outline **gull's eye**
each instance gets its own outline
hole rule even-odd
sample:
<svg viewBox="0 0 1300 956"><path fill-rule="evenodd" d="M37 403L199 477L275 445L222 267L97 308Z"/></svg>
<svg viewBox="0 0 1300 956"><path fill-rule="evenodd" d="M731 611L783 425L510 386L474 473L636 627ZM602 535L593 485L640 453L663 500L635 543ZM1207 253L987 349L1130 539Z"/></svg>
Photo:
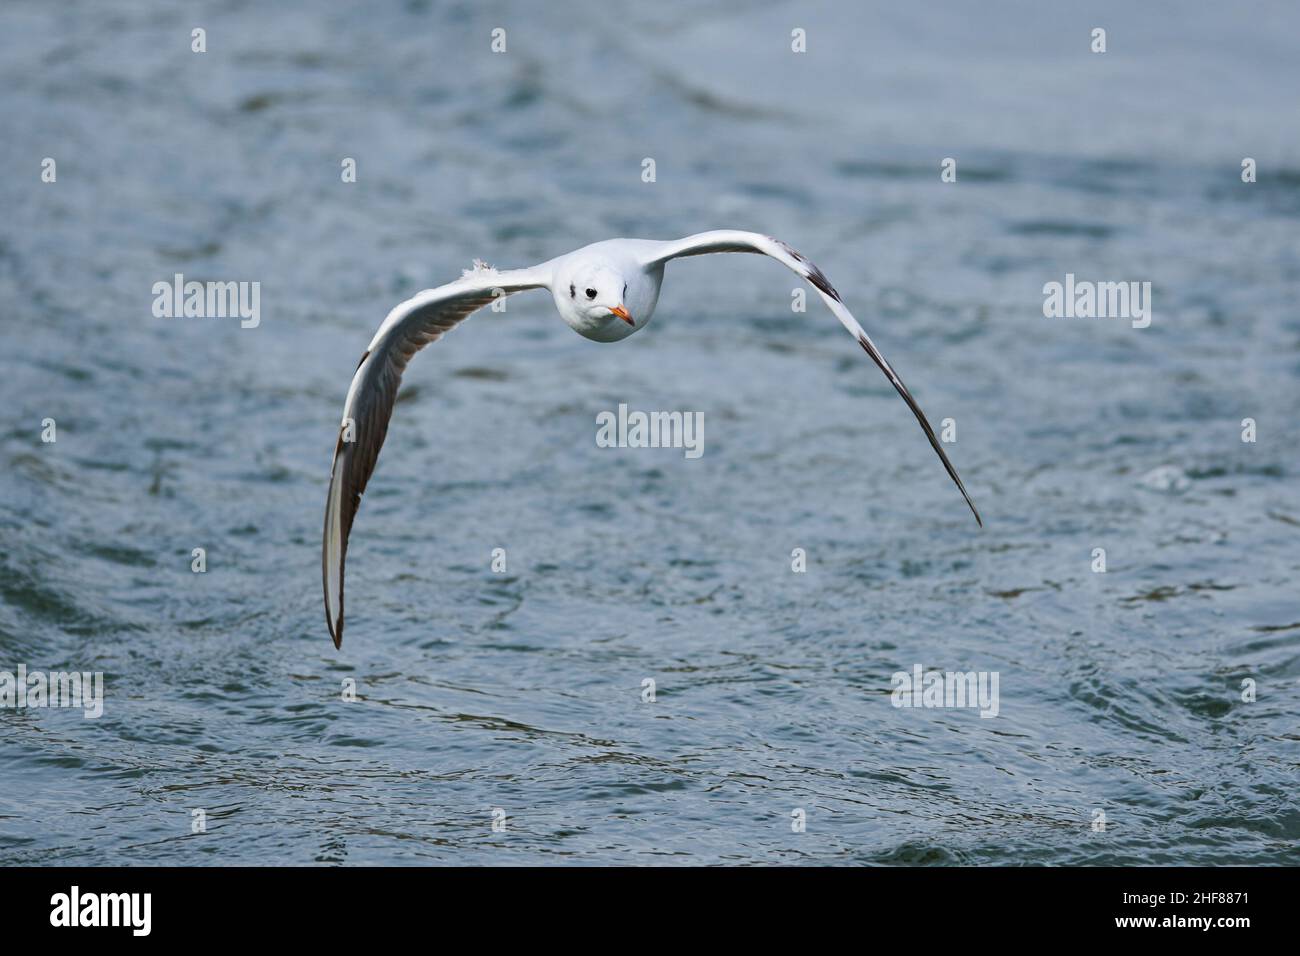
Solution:
<svg viewBox="0 0 1300 956"><path fill-rule="evenodd" d="M571 282L570 286L570 290L571 298L576 298L576 291L574 286Z"/></svg>
<svg viewBox="0 0 1300 956"><path fill-rule="evenodd" d="M586 288L586 295L588 299L593 299L597 296L597 291L593 288Z"/></svg>

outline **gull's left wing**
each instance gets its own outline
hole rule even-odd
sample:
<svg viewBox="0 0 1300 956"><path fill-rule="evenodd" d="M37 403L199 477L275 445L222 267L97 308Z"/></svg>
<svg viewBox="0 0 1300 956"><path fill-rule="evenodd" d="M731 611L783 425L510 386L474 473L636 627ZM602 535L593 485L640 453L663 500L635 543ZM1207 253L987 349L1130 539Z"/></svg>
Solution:
<svg viewBox="0 0 1300 956"><path fill-rule="evenodd" d="M730 230L716 230L697 234L675 241L647 244L648 250L642 261L647 268L653 268L675 258L727 252L764 254L778 261L813 285L825 303L881 370L911 410L943 464L948 474L961 492L981 528L982 520L974 504L921 409L900 378L844 304L838 293L818 267L784 242L758 233Z"/></svg>

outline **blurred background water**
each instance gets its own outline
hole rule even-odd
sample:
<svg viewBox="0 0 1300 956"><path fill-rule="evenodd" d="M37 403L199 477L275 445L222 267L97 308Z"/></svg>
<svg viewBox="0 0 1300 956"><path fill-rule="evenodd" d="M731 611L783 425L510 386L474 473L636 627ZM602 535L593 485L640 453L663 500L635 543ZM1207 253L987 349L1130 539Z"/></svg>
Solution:
<svg viewBox="0 0 1300 956"><path fill-rule="evenodd" d="M0 710L0 863L1298 863L1297 783L1300 293L1300 14L1288 3L898 4L703 3L8 3L0 13L0 668L103 670L108 700L98 721L69 710ZM478 316L414 360L351 541L347 641L335 652L323 623L318 552L327 474L347 384L360 354L390 306L482 259L520 267L612 235L670 238L721 226L775 234L820 264L935 420L956 421L950 453L987 520L979 531L901 401L818 301L791 313L792 275L756 256L673 263L651 328L617 347L581 340L537 293ZM1153 324L1044 318L1042 286L1065 276L1153 283ZM595 415L618 406L704 412L705 454L595 447ZM891 674L914 667L999 672L1001 713L891 707ZM152 285L180 271L187 279L261 282L261 321L154 318ZM958 159L958 182L940 183L942 158ZM1092 27L1107 29L1107 53L1090 52ZM1259 181L1241 183L1242 157L1258 161ZM57 183L39 181L42 158L57 159ZM357 183L341 183L342 158L357 159ZM791 573L792 549L807 550L808 573ZM193 548L207 549L207 573L190 572ZM192 28L206 29L207 53L190 52ZM791 53L791 29L806 29L807 53ZM57 443L40 442L42 419L57 420ZM191 834L191 810L206 811L207 833Z"/></svg>

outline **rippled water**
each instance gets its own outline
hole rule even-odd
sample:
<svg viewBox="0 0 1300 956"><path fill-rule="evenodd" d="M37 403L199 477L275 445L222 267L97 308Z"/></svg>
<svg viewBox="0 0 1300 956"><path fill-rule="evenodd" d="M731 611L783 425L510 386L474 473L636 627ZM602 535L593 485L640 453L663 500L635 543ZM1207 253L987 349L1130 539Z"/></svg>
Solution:
<svg viewBox="0 0 1300 956"><path fill-rule="evenodd" d="M0 709L0 863L460 862L1296 863L1300 496L1296 486L1300 396L1300 168L1295 11L1280 2L1214 12L1170 4L1102 4L1072 15L1031 4L811 11L798 4L398 4L325 12L308 4L6 4L0 16L0 169L0 669L103 670L107 701L98 721L69 710ZM332 648L320 605L319 539L329 462L349 375L388 307L482 259L523 266L613 234L668 238L726 225L779 235L822 266L935 420L955 420L951 455L986 517L980 532L900 400L819 303L792 315L790 274L754 256L673 263L651 328L617 347L579 339L537 293L480 316L415 359L352 538L346 644ZM595 415L618 406L704 412L706 452L596 448ZM1042 286L1065 277L1152 282L1154 321L1044 319ZM186 278L261 282L261 324L152 316L153 282ZM891 707L891 675L914 668L999 673L1000 713ZM1108 28L1109 53L1087 51L1095 25ZM958 158L958 183L939 182L939 160ZM1241 157L1259 161L1259 182L1240 182ZM807 29L808 53L790 53L791 28ZM341 158L357 159L358 182L340 182ZM189 51L193 27L207 29L207 53ZM490 52L492 28L507 29L507 53ZM57 183L39 181L45 156L57 159ZM791 573L792 549L806 549L808 572Z"/></svg>

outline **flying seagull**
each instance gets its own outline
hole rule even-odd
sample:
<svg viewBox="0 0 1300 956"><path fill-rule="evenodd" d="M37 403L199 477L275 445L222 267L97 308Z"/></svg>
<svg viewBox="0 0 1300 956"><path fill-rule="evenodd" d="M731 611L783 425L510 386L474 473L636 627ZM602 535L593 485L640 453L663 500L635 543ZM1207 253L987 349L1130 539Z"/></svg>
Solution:
<svg viewBox="0 0 1300 956"><path fill-rule="evenodd" d="M886 376L913 413L981 527L980 515L914 397L847 308L821 269L785 243L757 233L719 229L672 241L615 239L598 242L530 268L498 271L478 262L458 280L419 293L393 309L380 326L357 367L348 392L333 461L325 515L323 541L323 584L327 625L336 647L341 646L344 608L344 569L349 533L387 432L402 374L414 354L499 297L531 289L549 289L563 321L585 338L608 343L626 338L647 324L658 301L666 262L676 258L723 252L763 254L775 259L812 284L826 304Z"/></svg>

